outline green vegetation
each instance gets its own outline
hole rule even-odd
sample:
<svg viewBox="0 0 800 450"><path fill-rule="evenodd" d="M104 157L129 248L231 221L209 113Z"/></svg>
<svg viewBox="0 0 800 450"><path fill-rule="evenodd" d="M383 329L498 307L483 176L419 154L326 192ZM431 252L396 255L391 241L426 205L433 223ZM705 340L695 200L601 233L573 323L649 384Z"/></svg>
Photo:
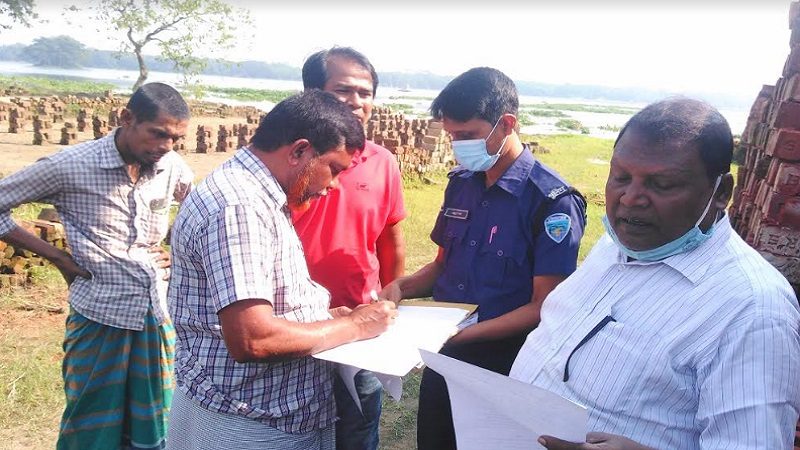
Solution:
<svg viewBox="0 0 800 450"><path fill-rule="evenodd" d="M618 132L620 131L621 127L619 126L607 124L608 125L603 125L598 127L598 129L607 131Z"/></svg>
<svg viewBox="0 0 800 450"><path fill-rule="evenodd" d="M539 103L535 104L526 104L522 107L533 107L546 110L571 111L583 112L600 113L625 114L633 114L639 111L639 108L619 106L605 105L572 104L564 104Z"/></svg>
<svg viewBox="0 0 800 450"><path fill-rule="evenodd" d="M40 37L34 40L33 44L29 45L23 55L24 59L38 66L47 66L65 68L80 68L86 56L86 50L84 44L68 36L63 35L55 37Z"/></svg>
<svg viewBox="0 0 800 450"><path fill-rule="evenodd" d="M213 49L220 52L234 46L234 30L241 28L248 29L252 24L247 10L236 8L220 0L150 0L142 3L126 0L103 0L89 3L85 12L73 4L68 10L89 16L105 26L109 36L119 44L121 51L135 55L138 63L139 76L130 90L134 91L146 81L149 71L143 52L147 48L152 50L157 48L160 59L172 62L173 70L183 75L185 84L190 84L198 74L202 73L208 63L208 59L195 56L198 50Z"/></svg>
<svg viewBox="0 0 800 450"><path fill-rule="evenodd" d="M413 114L415 113L414 107L412 105L404 103L386 103L378 106L386 107L390 108L394 113Z"/></svg>
<svg viewBox="0 0 800 450"><path fill-rule="evenodd" d="M524 111L520 111L518 114L518 121L521 126L526 126L535 125L536 123L532 118L532 117L529 113Z"/></svg>
<svg viewBox="0 0 800 450"><path fill-rule="evenodd" d="M29 27L31 26L31 21L36 19L39 15L34 12L35 0L2 0L0 3L0 30L8 29L16 23Z"/></svg>
<svg viewBox="0 0 800 450"><path fill-rule="evenodd" d="M589 134L589 129L586 127L579 121L575 119L571 119L560 119L554 124L557 128L569 130L579 131L583 134Z"/></svg>
<svg viewBox="0 0 800 450"><path fill-rule="evenodd" d="M27 94L34 95L48 95L81 94L96 96L104 95L105 92L114 89L116 86L110 83L73 79L62 77L36 76L8 76L0 75L0 90L10 89L15 90L19 90Z"/></svg>
<svg viewBox="0 0 800 450"><path fill-rule="evenodd" d="M210 86L202 86L201 88L204 93L211 95L215 95L241 101L268 101L273 103L277 103L299 92L294 90L275 90L265 89L243 88L229 88Z"/></svg>
<svg viewBox="0 0 800 450"><path fill-rule="evenodd" d="M394 100L399 100L397 99L404 100L432 100L435 98L431 96L410 96L400 95L398 96L390 96L387 98Z"/></svg>
<svg viewBox="0 0 800 450"><path fill-rule="evenodd" d="M568 115L559 110L537 109L522 109L527 113L534 116L541 117L569 117Z"/></svg>

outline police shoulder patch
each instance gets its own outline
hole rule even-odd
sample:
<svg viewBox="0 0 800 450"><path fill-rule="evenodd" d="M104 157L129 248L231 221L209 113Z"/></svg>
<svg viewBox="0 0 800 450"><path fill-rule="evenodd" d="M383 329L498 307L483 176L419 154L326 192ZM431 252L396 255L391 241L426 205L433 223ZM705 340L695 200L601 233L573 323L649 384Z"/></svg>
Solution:
<svg viewBox="0 0 800 450"><path fill-rule="evenodd" d="M548 237L557 243L561 243L566 238L571 226L571 219L569 215L562 213L556 213L549 216L544 219L544 230Z"/></svg>

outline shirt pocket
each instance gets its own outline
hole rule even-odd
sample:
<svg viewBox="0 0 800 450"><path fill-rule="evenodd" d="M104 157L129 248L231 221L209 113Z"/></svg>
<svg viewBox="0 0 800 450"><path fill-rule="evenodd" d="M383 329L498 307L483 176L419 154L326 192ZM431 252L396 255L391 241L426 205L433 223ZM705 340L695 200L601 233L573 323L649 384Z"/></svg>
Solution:
<svg viewBox="0 0 800 450"><path fill-rule="evenodd" d="M635 411L642 397L638 394L641 382L651 365L655 363L658 342L662 342L661 336L651 333L645 333L630 324L615 322L609 322L583 345L575 349L570 350L573 354L569 362L569 383L579 394L579 400L597 410L612 414L628 413Z"/></svg>
<svg viewBox="0 0 800 450"><path fill-rule="evenodd" d="M468 221L456 219L448 219L448 220L445 226L443 248L444 248L446 260L450 257L452 250L455 246L460 245L464 239L467 233L469 225Z"/></svg>
<svg viewBox="0 0 800 450"><path fill-rule="evenodd" d="M530 283L531 275L530 265L526 263L527 247L523 239L515 239L512 235L498 237L494 235L490 243L488 238L482 243L478 253L478 257L476 274L480 285L498 288L506 286L518 285L523 279L525 283Z"/></svg>

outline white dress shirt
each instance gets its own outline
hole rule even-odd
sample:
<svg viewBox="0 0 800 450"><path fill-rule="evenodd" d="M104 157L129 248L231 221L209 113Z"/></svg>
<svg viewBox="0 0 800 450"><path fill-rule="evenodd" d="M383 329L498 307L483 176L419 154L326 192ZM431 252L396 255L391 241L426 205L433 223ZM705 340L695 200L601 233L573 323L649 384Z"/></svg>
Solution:
<svg viewBox="0 0 800 450"><path fill-rule="evenodd" d="M579 269L548 296L542 308L540 325L528 337L511 370L510 376L546 389L585 406L589 409L589 430L621 435L648 446L665 449L791 449L800 405L800 314L794 293L785 278L734 233L726 216L717 225L711 238L695 250L654 262L627 261L607 235L602 237Z"/></svg>

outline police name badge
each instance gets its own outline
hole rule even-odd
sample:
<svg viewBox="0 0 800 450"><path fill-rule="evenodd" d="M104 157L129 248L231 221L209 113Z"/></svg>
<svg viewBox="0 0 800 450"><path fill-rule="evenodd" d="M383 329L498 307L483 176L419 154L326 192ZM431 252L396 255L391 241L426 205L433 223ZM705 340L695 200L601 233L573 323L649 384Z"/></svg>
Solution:
<svg viewBox="0 0 800 450"><path fill-rule="evenodd" d="M461 220L465 220L468 218L469 212L468 210L459 209L453 208L445 208L444 215L445 217L457 219Z"/></svg>
<svg viewBox="0 0 800 450"><path fill-rule="evenodd" d="M571 226L571 218L567 214L561 213L557 213L549 216L544 220L544 230L548 237L557 243L561 243L566 238Z"/></svg>

